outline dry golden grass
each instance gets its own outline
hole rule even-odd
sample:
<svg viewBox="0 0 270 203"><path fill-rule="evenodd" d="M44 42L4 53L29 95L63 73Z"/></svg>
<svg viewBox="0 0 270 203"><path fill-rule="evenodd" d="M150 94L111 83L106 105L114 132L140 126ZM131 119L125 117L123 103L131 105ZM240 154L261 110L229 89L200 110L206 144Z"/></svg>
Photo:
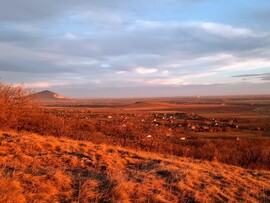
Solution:
<svg viewBox="0 0 270 203"><path fill-rule="evenodd" d="M89 142L76 141L63 138L47 137L24 133L0 132L0 202L165 202L270 202L270 172L250 170L218 163L182 158L170 157L152 153L140 152L104 145L96 145Z"/></svg>

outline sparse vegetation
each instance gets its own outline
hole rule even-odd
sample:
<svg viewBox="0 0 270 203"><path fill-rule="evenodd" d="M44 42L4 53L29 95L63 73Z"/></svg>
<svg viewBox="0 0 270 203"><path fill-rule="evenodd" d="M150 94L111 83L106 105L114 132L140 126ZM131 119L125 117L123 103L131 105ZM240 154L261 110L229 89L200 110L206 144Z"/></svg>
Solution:
<svg viewBox="0 0 270 203"><path fill-rule="evenodd" d="M10 128L11 129L20 129L21 126L26 120L32 112L34 107L31 100L28 96L30 94L22 87L24 86L19 86L15 87L11 85L5 85L1 83L0 84L0 120L1 120L0 124L2 129L6 129Z"/></svg>
<svg viewBox="0 0 270 203"><path fill-rule="evenodd" d="M82 121L66 119L49 113L41 106L38 100L31 97L31 92L23 88L23 86L17 86L7 85L0 83L0 129L6 129L22 131L28 131L38 133L42 135L48 135L61 136L73 134L78 128L82 131L79 132L82 133L83 129L90 131L91 126L85 126ZM78 134L78 138L80 137ZM76 136L73 137L76 138Z"/></svg>
<svg viewBox="0 0 270 203"><path fill-rule="evenodd" d="M23 86L16 87L9 85L0 84L1 100L0 110L1 129L24 131L36 133L43 135L63 136L78 140L82 140L121 146L131 148L138 150L149 151L199 159L211 161L215 160L224 163L254 169L261 169L270 170L270 139L244 139L236 140L233 136L231 140L229 136L223 136L224 139L220 136L215 137L218 139L209 139L206 137L199 139L192 139L197 137L194 137L190 130L183 132L183 127L180 128L160 123L158 127L150 121L152 117L124 120L126 119L109 119L102 121L97 121L94 119L86 119L80 116L80 112L71 110L73 114L67 114L58 110L48 110L43 107L39 106L37 101L33 100L30 93L23 88ZM184 136L192 138L184 141L180 139ZM187 120L181 124L187 128ZM145 104L139 103L140 106ZM232 134L235 132L228 132Z"/></svg>
<svg viewBox="0 0 270 203"><path fill-rule="evenodd" d="M258 137L250 139L238 139L239 132L223 127L211 127L216 135L197 136L205 131L197 132L199 122L205 123L204 118L196 114L174 114L182 118L176 123L172 115L167 115L160 118L157 113L153 119L152 114L138 114L128 113L124 116L115 114L102 114L101 118L93 118L87 115L92 111L68 109L61 111L40 106L22 86L17 87L10 85L0 84L0 129L9 131L6 133L0 133L0 202L32 202L41 199L45 202L207 202L266 202L270 201L270 167L270 141L265 130L261 136L257 128L252 133ZM240 124L246 129L246 120ZM145 110L145 104L139 103ZM175 105L166 105L170 108ZM225 123L229 119L223 119ZM72 140L63 137L73 138ZM265 129L269 127L267 123Z"/></svg>
<svg viewBox="0 0 270 203"><path fill-rule="evenodd" d="M0 202L33 202L42 200L44 202L180 202L270 202L270 172L250 170L218 163L176 157L123 149L123 148L104 145L98 145L88 142L75 141L63 138L45 137L27 133L10 133L1 132L0 137Z"/></svg>

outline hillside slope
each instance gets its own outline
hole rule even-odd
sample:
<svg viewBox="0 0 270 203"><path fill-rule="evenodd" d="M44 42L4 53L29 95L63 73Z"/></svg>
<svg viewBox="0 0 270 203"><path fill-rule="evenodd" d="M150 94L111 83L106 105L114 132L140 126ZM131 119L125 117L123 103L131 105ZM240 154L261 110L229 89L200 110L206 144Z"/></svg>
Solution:
<svg viewBox="0 0 270 203"><path fill-rule="evenodd" d="M210 162L198 161L185 158L167 157L163 155L131 151L122 148L103 145L95 145L89 142L81 142L62 138L44 137L32 134L21 134L0 132L0 202L32 202L36 200L47 202L215 202L270 202L270 172L264 171L256 171Z"/></svg>

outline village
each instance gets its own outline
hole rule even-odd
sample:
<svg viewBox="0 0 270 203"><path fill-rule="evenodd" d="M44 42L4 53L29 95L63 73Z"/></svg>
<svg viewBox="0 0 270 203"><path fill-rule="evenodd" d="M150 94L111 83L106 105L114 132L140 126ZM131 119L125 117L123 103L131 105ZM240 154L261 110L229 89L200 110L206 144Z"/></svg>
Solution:
<svg viewBox="0 0 270 203"><path fill-rule="evenodd" d="M142 132L144 137L148 138L159 137L177 137L183 140L190 139L198 139L202 133L209 133L217 138L219 137L224 139L224 136L219 136L222 131L229 139L232 132L251 131L255 132L264 130L267 131L270 129L270 124L266 122L259 122L256 120L240 118L216 117L207 118L194 113L179 112L169 113L160 113L138 112L121 112L116 113L112 112L94 112L90 109L80 108L62 108L60 109L48 109L48 111L62 117L87 121L93 123L98 129L98 126L103 126L105 135L118 136L111 133L113 130L108 129L109 127L122 129L130 127L134 132L136 128L141 134Z"/></svg>

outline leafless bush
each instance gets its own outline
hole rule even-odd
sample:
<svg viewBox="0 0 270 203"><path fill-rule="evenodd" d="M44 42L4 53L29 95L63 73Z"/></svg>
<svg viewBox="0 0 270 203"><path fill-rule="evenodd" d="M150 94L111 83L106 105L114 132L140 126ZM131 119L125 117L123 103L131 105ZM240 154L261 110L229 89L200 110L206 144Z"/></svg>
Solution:
<svg viewBox="0 0 270 203"><path fill-rule="evenodd" d="M24 89L22 85L20 86L5 85L1 83L0 84L0 125L2 129L19 129L34 111L35 107L30 97L30 92L25 89Z"/></svg>
<svg viewBox="0 0 270 203"><path fill-rule="evenodd" d="M82 131L88 131L93 132L94 128L93 126L77 121L73 119L72 120L58 116L48 113L41 107L39 105L38 101L34 100L31 96L31 92L24 88L23 85L17 86L7 85L0 83L0 129L9 129L21 131L22 130L38 133L44 135L50 135L59 136L68 135L71 137L75 138L77 133L82 133Z"/></svg>

